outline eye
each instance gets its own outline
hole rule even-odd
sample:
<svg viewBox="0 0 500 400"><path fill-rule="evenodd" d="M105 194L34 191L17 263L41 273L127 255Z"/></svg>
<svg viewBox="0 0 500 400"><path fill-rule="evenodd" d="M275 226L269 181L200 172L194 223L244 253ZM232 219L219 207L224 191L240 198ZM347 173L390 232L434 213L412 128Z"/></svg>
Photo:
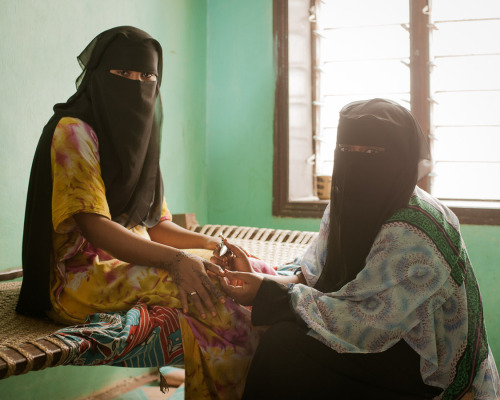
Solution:
<svg viewBox="0 0 500 400"><path fill-rule="evenodd" d="M156 75L155 75L151 73L141 73L141 76L142 80L149 81L156 81Z"/></svg>
<svg viewBox="0 0 500 400"><path fill-rule="evenodd" d="M115 75L120 76L126 78L130 78L130 71L126 70L117 70L113 69L109 72Z"/></svg>
<svg viewBox="0 0 500 400"><path fill-rule="evenodd" d="M358 145L342 144L337 144L337 147L338 151L343 152L349 152L368 154L373 155L378 154L385 151L385 147L373 146Z"/></svg>

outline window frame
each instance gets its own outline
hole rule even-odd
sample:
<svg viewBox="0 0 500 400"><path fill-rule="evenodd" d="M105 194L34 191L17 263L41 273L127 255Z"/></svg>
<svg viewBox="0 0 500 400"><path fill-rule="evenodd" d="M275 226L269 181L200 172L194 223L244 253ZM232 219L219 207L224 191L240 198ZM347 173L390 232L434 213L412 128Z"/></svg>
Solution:
<svg viewBox="0 0 500 400"><path fill-rule="evenodd" d="M325 200L308 201L292 200L289 197L289 143L288 128L289 124L288 77L288 0L273 0L273 33L275 54L276 76L275 94L273 156L274 160L273 169L273 201L272 208L273 216L282 217L311 218L321 218L329 201ZM431 108L429 104L430 94L429 47L429 17L421 12L427 5L428 0L408 0L410 4L410 87L411 109L413 114L420 124L425 135L429 138ZM450 207L462 224L487 225L500 225L500 208L481 208L470 206L468 207ZM426 176L417 185L427 191L429 187L429 180ZM311 0L312 6L315 0ZM313 146L311 137L311 147Z"/></svg>

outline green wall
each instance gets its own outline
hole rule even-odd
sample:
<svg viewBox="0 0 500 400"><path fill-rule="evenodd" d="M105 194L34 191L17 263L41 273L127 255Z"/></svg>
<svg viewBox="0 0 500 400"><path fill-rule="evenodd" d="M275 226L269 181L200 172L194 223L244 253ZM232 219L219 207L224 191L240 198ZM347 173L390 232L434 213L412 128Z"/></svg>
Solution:
<svg viewBox="0 0 500 400"><path fill-rule="evenodd" d="M474 267L475 274L480 286L481 293L484 311L484 317L490 346L497 361L497 365L500 369L500 315L499 311L500 299L500 293L499 289L500 283L500 226L483 226L463 225L461 229L471 261Z"/></svg>

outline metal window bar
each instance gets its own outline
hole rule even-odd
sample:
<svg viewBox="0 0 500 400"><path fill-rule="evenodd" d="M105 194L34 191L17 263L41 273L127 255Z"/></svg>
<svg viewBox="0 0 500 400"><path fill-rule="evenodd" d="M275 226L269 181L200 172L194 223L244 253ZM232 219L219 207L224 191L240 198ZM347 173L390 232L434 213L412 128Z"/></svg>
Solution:
<svg viewBox="0 0 500 400"><path fill-rule="evenodd" d="M492 89L466 89L446 90L438 90L434 91L435 95L437 93L462 93L471 92L475 93L482 92L500 92L500 88L494 88Z"/></svg>
<svg viewBox="0 0 500 400"><path fill-rule="evenodd" d="M442 55L434 55L433 58L434 59L455 58L466 57L477 57L492 56L496 56L500 55L500 53L498 52L493 52L491 53L478 53L462 54Z"/></svg>
<svg viewBox="0 0 500 400"><path fill-rule="evenodd" d="M466 22L474 22L493 21L500 21L500 17L492 17L490 18L484 18L464 19L444 20L436 20L432 22L435 24L447 23Z"/></svg>
<svg viewBox="0 0 500 400"><path fill-rule="evenodd" d="M462 124L442 124L438 125L434 125L434 128L452 128L463 127L467 128L472 127L500 127L500 124L466 124L468 125Z"/></svg>
<svg viewBox="0 0 500 400"><path fill-rule="evenodd" d="M327 60L323 60L321 65L334 63L353 62L357 62L378 61L397 61L404 62L402 61L408 62L408 57L375 57L371 58L353 58L343 59Z"/></svg>
<svg viewBox="0 0 500 400"><path fill-rule="evenodd" d="M402 23L380 24L373 24L355 25L333 26L325 26L320 30L327 31L337 30L352 29L368 29L384 27L401 27L406 30L409 25L409 22L402 22Z"/></svg>
<svg viewBox="0 0 500 400"><path fill-rule="evenodd" d="M410 94L410 92L406 91L404 92L387 92L383 93L377 92L355 92L333 93L328 93L324 95L324 99L326 97L334 97L349 96L355 94L355 95L366 96L372 96L376 95L379 96L383 95L390 96L401 96Z"/></svg>
<svg viewBox="0 0 500 400"><path fill-rule="evenodd" d="M434 164L445 163L465 164L500 164L500 161L476 160L478 161L465 160L461 160L441 159L440 160L436 160L435 159Z"/></svg>

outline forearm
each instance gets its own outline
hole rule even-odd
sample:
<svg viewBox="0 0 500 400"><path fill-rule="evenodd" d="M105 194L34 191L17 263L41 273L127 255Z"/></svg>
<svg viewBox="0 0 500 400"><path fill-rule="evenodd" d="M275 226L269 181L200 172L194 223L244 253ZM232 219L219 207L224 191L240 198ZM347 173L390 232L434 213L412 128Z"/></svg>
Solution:
<svg viewBox="0 0 500 400"><path fill-rule="evenodd" d="M291 276L276 276L262 275L264 279L257 293L253 302L252 314L251 318L254 325L270 325L280 321L293 321L303 325L303 321L296 315L290 304L290 296L288 292L288 284L306 284L303 274L299 273Z"/></svg>
<svg viewBox="0 0 500 400"><path fill-rule="evenodd" d="M295 284L306 284L306 282L301 272L297 274L291 275L272 275L262 274L263 277L269 280L272 280L283 285L287 285L292 283Z"/></svg>
<svg viewBox="0 0 500 400"><path fill-rule="evenodd" d="M162 221L154 227L149 229L148 231L152 241L180 249L195 248L214 249L217 243L217 239L212 237L191 231L181 227L171 221Z"/></svg>
<svg viewBox="0 0 500 400"><path fill-rule="evenodd" d="M91 244L109 253L114 257L123 261L139 265L150 266L154 266L166 268L174 259L178 251L174 248L148 240L133 233L124 227L98 214L81 213L74 216L76 223L82 234Z"/></svg>
<svg viewBox="0 0 500 400"><path fill-rule="evenodd" d="M294 312L290 303L290 296L287 285L282 282L277 281L274 276L265 278L260 287L254 300L253 305L251 319L253 324L257 326L262 325L270 325L282 321L293 321L305 327L304 321ZM294 275L295 281L290 281L286 283L302 283L297 275Z"/></svg>
<svg viewBox="0 0 500 400"><path fill-rule="evenodd" d="M190 296L202 318L206 318L206 307L214 317L217 313L210 297L223 298L223 294L210 280L206 271L210 271L214 274L222 274L222 269L201 258L183 253L177 249L139 236L120 225L100 215L80 213L74 216L76 223L82 234L91 244L107 252L119 260L143 266L152 266L164 269L169 271L174 283L178 286L180 299L184 313L189 311L188 294L196 293L197 297Z"/></svg>

